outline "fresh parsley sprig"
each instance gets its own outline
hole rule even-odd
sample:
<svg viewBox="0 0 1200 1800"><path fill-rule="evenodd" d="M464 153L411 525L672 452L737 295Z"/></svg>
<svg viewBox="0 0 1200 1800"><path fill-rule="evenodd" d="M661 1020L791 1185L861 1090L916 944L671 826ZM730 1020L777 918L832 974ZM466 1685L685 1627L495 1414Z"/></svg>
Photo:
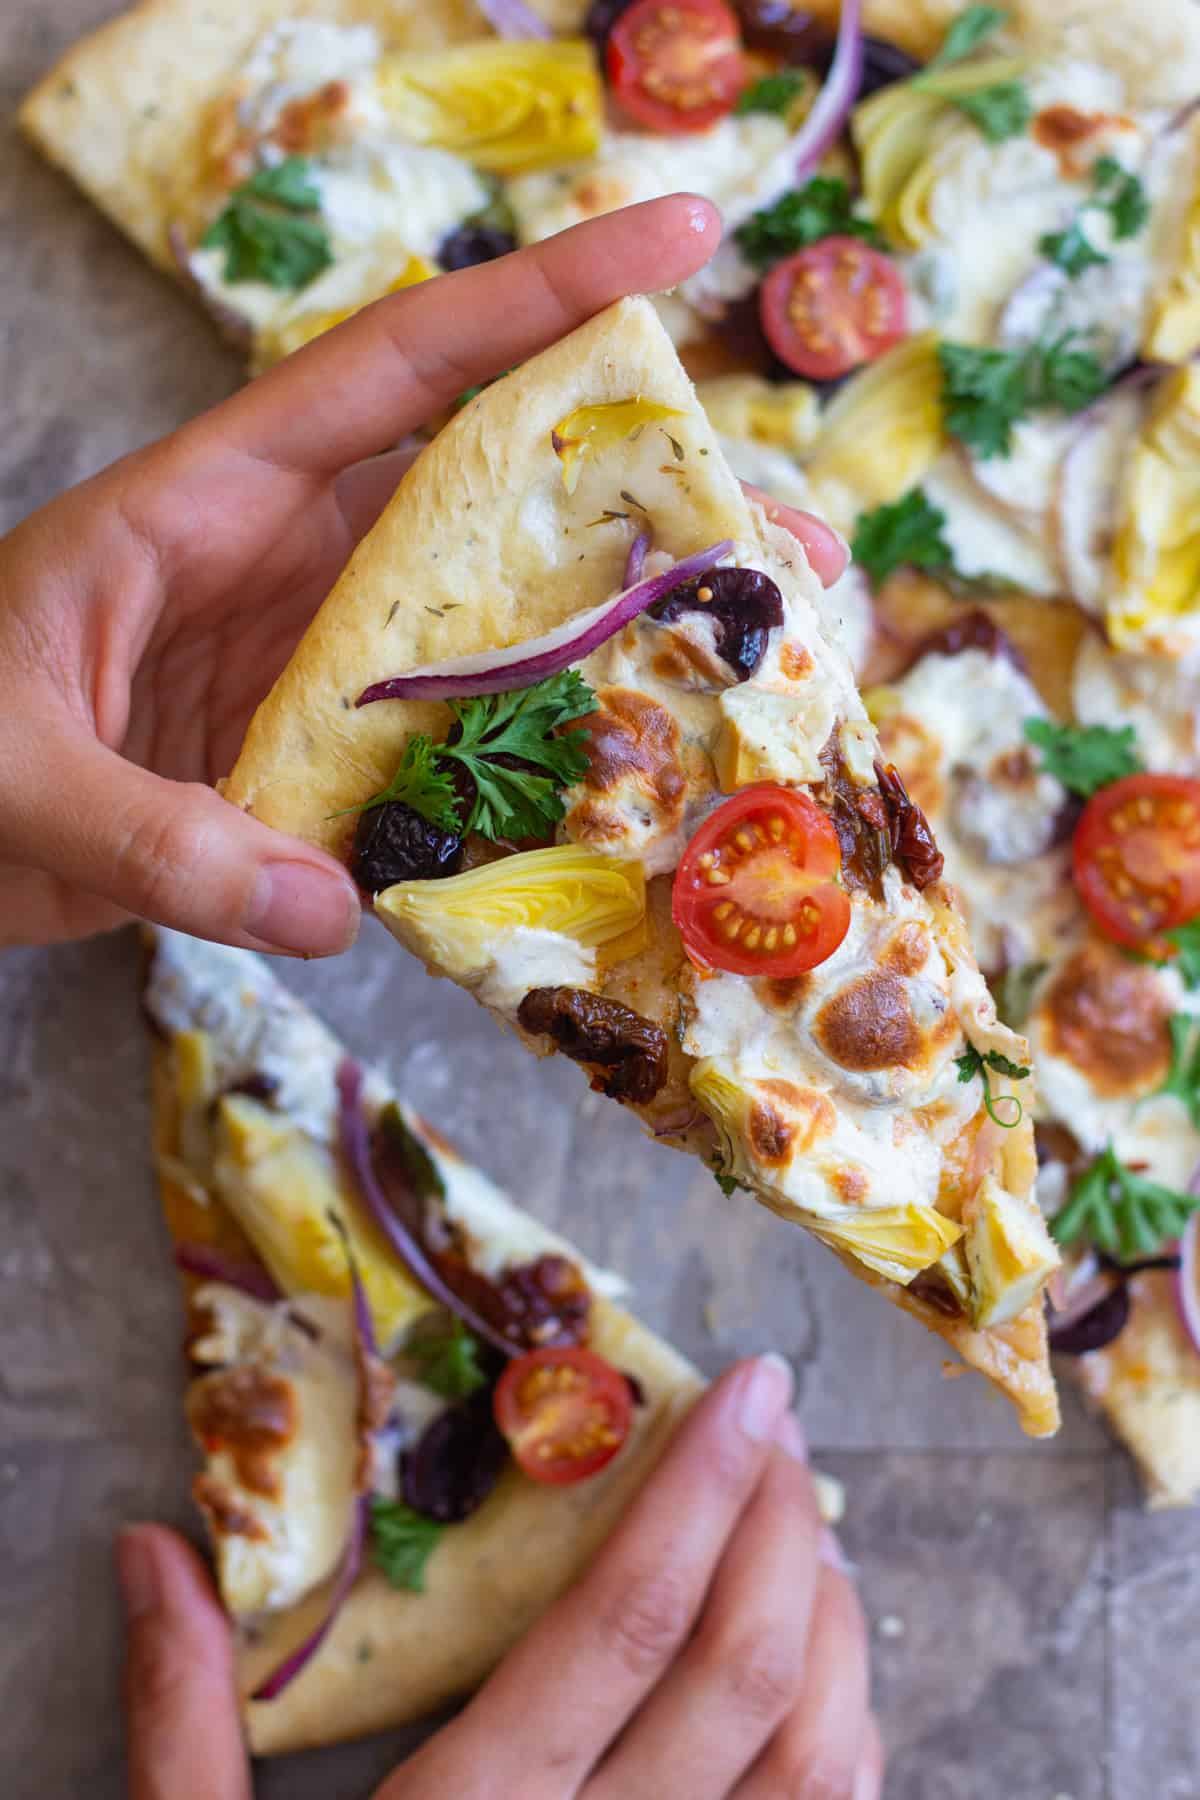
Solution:
<svg viewBox="0 0 1200 1800"><path fill-rule="evenodd" d="M758 269L766 269L784 257L832 235L854 235L877 247L885 243L875 223L855 214L848 184L839 177L814 176L801 188L790 190L769 206L756 212L733 233L745 259Z"/></svg>
<svg viewBox="0 0 1200 1800"><path fill-rule="evenodd" d="M1193 1127L1200 1130L1200 1017L1185 1013L1174 1013L1168 1020L1172 1051L1172 1058L1168 1075L1156 1093L1175 1095L1187 1109Z"/></svg>
<svg viewBox="0 0 1200 1800"><path fill-rule="evenodd" d="M1077 218L1063 231L1043 235L1038 242L1039 251L1049 261L1059 268L1071 279L1075 279L1090 267L1104 265L1110 260L1106 254L1095 247L1086 233L1082 220Z"/></svg>
<svg viewBox="0 0 1200 1800"><path fill-rule="evenodd" d="M478 1363L478 1341L456 1317L447 1331L429 1332L408 1341L404 1353L418 1364L418 1378L425 1387L447 1399L464 1399L486 1385L488 1378Z"/></svg>
<svg viewBox="0 0 1200 1800"><path fill-rule="evenodd" d="M373 1495L370 1502L370 1538L372 1558L394 1588L424 1592L426 1565L442 1534L443 1526L401 1502Z"/></svg>
<svg viewBox="0 0 1200 1800"><path fill-rule="evenodd" d="M944 341L937 346L942 378L943 413L946 429L983 459L1009 453L1014 425L1036 411L1055 408L1074 414L1095 399L1107 386L1109 377L1095 355L1076 347L1077 332L1065 331L1055 338L1040 340L1015 351Z"/></svg>
<svg viewBox="0 0 1200 1800"><path fill-rule="evenodd" d="M911 82L911 87L949 101L967 115L989 141L997 144L1025 132L1032 115L1031 101L1022 82L1012 77L973 89L961 88L946 79L944 73L970 55L1008 19L1006 10L988 5L973 5L954 20L938 52Z"/></svg>
<svg viewBox="0 0 1200 1800"><path fill-rule="evenodd" d="M564 816L563 789L582 777L589 764L582 731L559 732L559 728L595 711L595 694L575 669L565 670L527 688L450 703L459 730L456 741L436 744L426 733L409 738L400 766L388 786L355 810L364 810L396 800L405 802L437 829L460 835L474 831L493 840L542 836ZM452 776L456 764L471 776L476 797L465 820ZM511 758L525 766L509 767L504 758Z"/></svg>
<svg viewBox="0 0 1200 1800"><path fill-rule="evenodd" d="M1031 1069L1027 1066L1018 1064L1000 1052L993 1050L980 1052L976 1046L969 1044L965 1053L955 1059L959 1082L965 1084L978 1076L982 1084L986 1110L996 1124L1006 1129L1013 1129L1020 1123L1023 1116L1023 1107L1018 1095L999 1095L1000 1102L1009 1101L1015 1108L1015 1114L1007 1118L1001 1118L996 1109L996 1099L992 1094L990 1072L994 1072L1015 1080L1022 1080L1030 1077Z"/></svg>
<svg viewBox="0 0 1200 1800"><path fill-rule="evenodd" d="M1086 1237L1099 1249L1123 1262L1156 1254L1164 1244L1181 1235L1191 1215L1200 1209L1200 1196L1176 1191L1130 1170L1117 1156L1110 1142L1073 1185L1066 1203L1050 1221L1050 1232L1061 1245Z"/></svg>
<svg viewBox="0 0 1200 1800"><path fill-rule="evenodd" d="M1092 195L1074 221L1063 231L1047 234L1039 239L1039 251L1073 280L1090 267L1108 263L1109 256L1093 244L1084 227L1088 211L1106 212L1110 219L1114 239L1121 240L1134 236L1143 229L1150 215L1150 204L1143 185L1137 176L1123 167L1113 156L1106 155L1097 159L1091 171Z"/></svg>
<svg viewBox="0 0 1200 1800"><path fill-rule="evenodd" d="M960 61L969 55L1007 20L1008 16L1006 9L986 4L973 4L962 11L952 22L939 49L925 65L925 74L937 71Z"/></svg>
<svg viewBox="0 0 1200 1800"><path fill-rule="evenodd" d="M201 238L201 247L224 250L224 280L231 284L254 279L280 289L297 290L304 287L334 261L328 233L319 215L321 196L311 179L307 160L293 155L274 167L261 169L232 192L225 207Z"/></svg>
<svg viewBox="0 0 1200 1800"><path fill-rule="evenodd" d="M1046 718L1032 717L1024 721L1024 737L1041 751L1041 766L1073 793L1087 800L1099 789L1141 770L1133 727L1059 725Z"/></svg>
<svg viewBox="0 0 1200 1800"><path fill-rule="evenodd" d="M810 77L805 70L785 68L762 77L743 90L734 108L735 116L763 113L786 117L812 84Z"/></svg>
<svg viewBox="0 0 1200 1800"><path fill-rule="evenodd" d="M1175 948L1176 954L1164 966L1175 968L1179 973L1186 988L1192 991L1200 987L1200 917L1162 933L1166 941Z"/></svg>
<svg viewBox="0 0 1200 1800"><path fill-rule="evenodd" d="M859 515L851 543L853 560L865 570L874 587L878 587L901 566L935 569L950 567L953 561L952 552L943 535L946 514L931 502L920 487L915 487L894 503L885 504Z"/></svg>

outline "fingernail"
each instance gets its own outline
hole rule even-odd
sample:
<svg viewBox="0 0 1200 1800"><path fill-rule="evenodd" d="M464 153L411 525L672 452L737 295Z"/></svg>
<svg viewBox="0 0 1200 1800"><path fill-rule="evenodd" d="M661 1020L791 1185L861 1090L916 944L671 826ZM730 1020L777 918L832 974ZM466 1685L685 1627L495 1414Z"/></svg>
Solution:
<svg viewBox="0 0 1200 1800"><path fill-rule="evenodd" d="M831 1528L825 1527L822 1532L819 1547L819 1559L827 1566L839 1574L852 1580L854 1575L854 1568L845 1555L837 1535Z"/></svg>
<svg viewBox="0 0 1200 1800"><path fill-rule="evenodd" d="M132 1623L158 1608L161 1601L157 1566L149 1535L140 1526L127 1526L118 1534L116 1555L119 1584L127 1620Z"/></svg>
<svg viewBox="0 0 1200 1800"><path fill-rule="evenodd" d="M788 1410L779 1420L774 1435L775 1444L799 1463L808 1463L808 1448L806 1438L796 1414Z"/></svg>
<svg viewBox="0 0 1200 1800"><path fill-rule="evenodd" d="M773 1351L759 1357L752 1363L745 1379L740 1398L740 1423L745 1435L757 1442L763 1442L772 1437L781 1414L790 1402L793 1385L792 1371L786 1360Z"/></svg>
<svg viewBox="0 0 1200 1800"><path fill-rule="evenodd" d="M322 955L346 950L356 939L361 921L361 906L351 881L312 864L291 861L268 863L259 870L244 924L247 932L277 950Z"/></svg>

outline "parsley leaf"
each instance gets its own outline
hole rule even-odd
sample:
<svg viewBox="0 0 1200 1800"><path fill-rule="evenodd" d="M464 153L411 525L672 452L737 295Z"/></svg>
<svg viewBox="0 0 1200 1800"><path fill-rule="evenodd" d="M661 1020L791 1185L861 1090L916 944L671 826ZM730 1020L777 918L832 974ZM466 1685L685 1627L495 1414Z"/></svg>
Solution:
<svg viewBox="0 0 1200 1800"><path fill-rule="evenodd" d="M478 1365L478 1342L456 1317L448 1331L424 1334L410 1341L405 1347L405 1354L420 1364L418 1379L435 1393L449 1399L465 1398L487 1384L487 1377Z"/></svg>
<svg viewBox="0 0 1200 1800"><path fill-rule="evenodd" d="M1087 235L1080 220L1076 219L1069 227L1062 231L1043 235L1038 242L1039 251L1048 260L1062 270L1070 279L1075 279L1089 267L1106 264L1109 260L1106 254L1096 249Z"/></svg>
<svg viewBox="0 0 1200 1800"><path fill-rule="evenodd" d="M719 1158L715 1156L709 1166L718 1186L726 1197L730 1197L733 1193L741 1188L745 1191L741 1182L734 1176L726 1172Z"/></svg>
<svg viewBox="0 0 1200 1800"><path fill-rule="evenodd" d="M999 143L1025 132L1032 116L1032 107L1025 87L1017 80L1008 80L974 91L953 96L953 103L972 120L990 143Z"/></svg>
<svg viewBox="0 0 1200 1800"><path fill-rule="evenodd" d="M854 213L848 184L839 177L815 176L800 188L786 192L770 206L755 212L733 234L746 260L759 269L765 269L783 257L831 235L855 235L878 247L885 242L874 223Z"/></svg>
<svg viewBox="0 0 1200 1800"><path fill-rule="evenodd" d="M318 215L321 195L310 179L307 160L293 155L274 167L260 170L232 192L225 207L200 240L202 247L224 250L224 279L230 283L256 279L276 288L296 290L304 287L333 262L328 234Z"/></svg>
<svg viewBox="0 0 1200 1800"><path fill-rule="evenodd" d="M1176 968L1186 988L1193 990L1200 987L1200 916L1163 934L1167 942L1176 947L1178 954L1167 962L1164 966Z"/></svg>
<svg viewBox="0 0 1200 1800"><path fill-rule="evenodd" d="M926 72L942 68L961 60L972 52L1008 18L1007 10L992 5L973 4L958 15L950 26L940 48L926 65Z"/></svg>
<svg viewBox="0 0 1200 1800"><path fill-rule="evenodd" d="M1019 350L1004 350L944 341L938 347L943 387L942 393L945 428L984 459L1008 453L1014 425L1034 411L1055 408L1074 414L1100 394L1109 380L1099 361L1088 352L1073 348L1075 333L1065 332L1055 339L1038 341Z"/></svg>
<svg viewBox="0 0 1200 1800"><path fill-rule="evenodd" d="M1143 229L1150 216L1150 204L1143 185L1137 176L1127 170L1110 154L1097 159L1092 168L1092 183L1096 204L1109 212L1115 238L1122 240L1135 235Z"/></svg>
<svg viewBox="0 0 1200 1800"><path fill-rule="evenodd" d="M400 1502L373 1495L370 1502L371 1524L371 1546L373 1558L394 1588L423 1592L425 1566L443 1531L443 1526Z"/></svg>
<svg viewBox="0 0 1200 1800"><path fill-rule="evenodd" d="M589 766L583 734L575 730L560 736L549 735L558 727L595 711L595 695L575 669L567 669L529 688L450 703L462 732L455 743L438 746L438 758L460 763L470 774L478 791L466 827L494 840L504 837L521 838L541 835L565 815L560 791L581 777ZM508 767L495 759L507 756L535 766L535 770Z"/></svg>
<svg viewBox="0 0 1200 1800"><path fill-rule="evenodd" d="M1191 1014L1175 1013L1168 1020L1172 1050L1172 1059L1169 1074L1156 1093L1175 1095L1187 1109L1194 1128L1200 1129L1200 1019Z"/></svg>
<svg viewBox="0 0 1200 1800"><path fill-rule="evenodd" d="M757 113L764 113L785 116L810 85L810 78L804 70L785 68L761 78L743 90L734 108L735 115L740 116Z"/></svg>
<svg viewBox="0 0 1200 1800"><path fill-rule="evenodd" d="M874 586L878 587L898 568L906 566L930 569L949 566L953 560L951 551L943 536L946 514L930 502L922 489L918 487L912 489L897 502L883 505L859 515L851 545L853 559L865 569Z"/></svg>
<svg viewBox="0 0 1200 1800"><path fill-rule="evenodd" d="M404 802L439 830L458 834L461 829L458 798L452 782L446 772L438 767L439 748L428 735L421 733L409 737L399 769L387 786L359 807L343 809L347 811L364 811L395 801Z"/></svg>
<svg viewBox="0 0 1200 1800"><path fill-rule="evenodd" d="M1122 727L1058 725L1046 718L1032 717L1024 721L1025 740L1041 749L1041 766L1072 792L1087 799L1101 788L1140 770L1133 726Z"/></svg>
<svg viewBox="0 0 1200 1800"><path fill-rule="evenodd" d="M1086 1237L1098 1248L1125 1262L1157 1253L1165 1243L1181 1235L1190 1216L1200 1209L1200 1195L1183 1194L1135 1173L1118 1159L1110 1143L1073 1185L1068 1200L1050 1222L1050 1232L1061 1245Z"/></svg>
<svg viewBox="0 0 1200 1800"><path fill-rule="evenodd" d="M965 1053L955 1059L959 1082L964 1085L978 1075L982 1083L986 1110L995 1123L1006 1129L1016 1128L1023 1116L1023 1105L1016 1095L1002 1095L999 1100L1011 1102L1015 1109L1015 1116L1001 1119L994 1106L989 1070L1015 1080L1027 1079L1031 1073L1031 1068L1016 1063L1002 1053L992 1050L982 1053L973 1045L969 1044Z"/></svg>

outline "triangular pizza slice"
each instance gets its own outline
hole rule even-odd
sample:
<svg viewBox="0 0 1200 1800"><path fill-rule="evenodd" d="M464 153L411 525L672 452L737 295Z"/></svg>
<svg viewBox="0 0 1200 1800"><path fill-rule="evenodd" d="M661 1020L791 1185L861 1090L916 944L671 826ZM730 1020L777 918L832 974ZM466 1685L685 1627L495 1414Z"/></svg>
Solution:
<svg viewBox="0 0 1200 1800"><path fill-rule="evenodd" d="M1041 1288L1058 1259L1034 1201L1026 1044L998 1021L926 822L880 749L800 545L744 496L649 301L622 302L471 400L421 455L356 553L253 722L226 791L230 800L345 857L386 925L434 971L457 980L542 1054L557 1048L584 1065L594 1085L637 1110L655 1138L699 1154L718 1176L814 1231L855 1272L926 1323L1011 1395L1029 1432L1053 1431L1058 1411L1046 1354Z"/></svg>

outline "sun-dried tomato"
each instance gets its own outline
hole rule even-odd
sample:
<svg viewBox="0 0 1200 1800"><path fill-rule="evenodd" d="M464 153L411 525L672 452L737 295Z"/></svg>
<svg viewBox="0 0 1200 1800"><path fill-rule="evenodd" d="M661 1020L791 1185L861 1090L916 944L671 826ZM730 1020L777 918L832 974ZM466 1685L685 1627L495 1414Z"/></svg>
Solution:
<svg viewBox="0 0 1200 1800"><path fill-rule="evenodd" d="M875 766L878 783L888 810L892 854L915 887L921 890L940 879L944 868L944 858L938 847L932 830L922 810L909 796L899 772L893 764L885 766L877 762Z"/></svg>
<svg viewBox="0 0 1200 1800"><path fill-rule="evenodd" d="M523 1029L535 1035L547 1034L564 1054L589 1068L593 1088L619 1100L643 1105L654 1098L667 1080L669 1056L666 1034L661 1028L619 1002L569 986L532 989L521 1002L517 1018Z"/></svg>

